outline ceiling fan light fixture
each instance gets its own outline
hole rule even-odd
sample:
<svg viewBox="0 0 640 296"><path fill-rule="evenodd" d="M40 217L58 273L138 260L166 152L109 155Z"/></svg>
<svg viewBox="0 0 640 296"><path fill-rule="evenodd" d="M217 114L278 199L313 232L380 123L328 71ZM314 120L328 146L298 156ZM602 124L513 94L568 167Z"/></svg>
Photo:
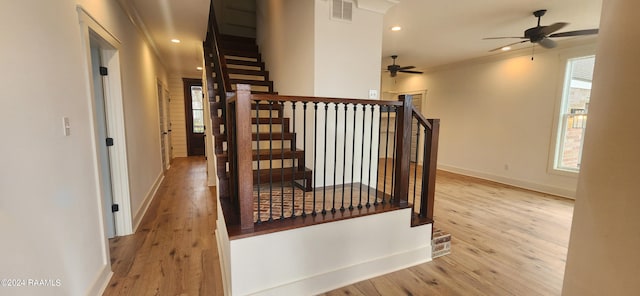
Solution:
<svg viewBox="0 0 640 296"><path fill-rule="evenodd" d="M392 28L391 26L391 31L398 31L402 30L402 27L400 26L393 26Z"/></svg>
<svg viewBox="0 0 640 296"><path fill-rule="evenodd" d="M173 38L175 39L171 39L172 44L173 43L177 43L175 44L181 43L181 40L177 39Z"/></svg>

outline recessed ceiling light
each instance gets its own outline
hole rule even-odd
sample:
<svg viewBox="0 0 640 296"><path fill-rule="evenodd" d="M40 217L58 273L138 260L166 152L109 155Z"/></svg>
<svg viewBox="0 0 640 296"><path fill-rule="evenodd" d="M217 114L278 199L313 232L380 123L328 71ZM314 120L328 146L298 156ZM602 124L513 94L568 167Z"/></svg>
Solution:
<svg viewBox="0 0 640 296"><path fill-rule="evenodd" d="M398 31L402 30L402 27L398 26L395 26L391 27L391 30L394 31Z"/></svg>
<svg viewBox="0 0 640 296"><path fill-rule="evenodd" d="M509 46L504 46L506 47L502 47L501 50L503 51L507 51L511 49L511 47Z"/></svg>
<svg viewBox="0 0 640 296"><path fill-rule="evenodd" d="M179 43L182 41L178 39L171 39L171 42L175 43Z"/></svg>
<svg viewBox="0 0 640 296"><path fill-rule="evenodd" d="M195 68L199 71L203 70L203 68L201 67L197 67Z"/></svg>

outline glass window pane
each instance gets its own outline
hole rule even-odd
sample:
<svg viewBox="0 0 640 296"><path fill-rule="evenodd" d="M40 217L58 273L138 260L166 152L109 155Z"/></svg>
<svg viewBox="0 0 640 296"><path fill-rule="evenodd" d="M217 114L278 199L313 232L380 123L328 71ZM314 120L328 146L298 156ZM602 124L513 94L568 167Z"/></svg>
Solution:
<svg viewBox="0 0 640 296"><path fill-rule="evenodd" d="M595 56L587 56L568 60L567 66L567 72L565 76L564 89L562 101L561 119L561 123L558 134L558 146L555 164L556 169L575 171L579 171L584 133L586 126L591 88L595 60Z"/></svg>
<svg viewBox="0 0 640 296"><path fill-rule="evenodd" d="M202 87L198 86L193 86L191 87L192 105L192 109L196 110L197 109L203 109L203 98Z"/></svg>
<svg viewBox="0 0 640 296"><path fill-rule="evenodd" d="M193 133L204 133L204 114L203 110L193 110Z"/></svg>

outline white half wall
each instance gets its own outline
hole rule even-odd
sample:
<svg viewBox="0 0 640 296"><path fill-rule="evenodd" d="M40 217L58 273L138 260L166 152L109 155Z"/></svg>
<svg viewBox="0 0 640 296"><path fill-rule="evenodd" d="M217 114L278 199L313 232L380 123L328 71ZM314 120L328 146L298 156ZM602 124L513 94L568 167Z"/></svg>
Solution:
<svg viewBox="0 0 640 296"><path fill-rule="evenodd" d="M431 224L417 227L410 227L411 208L311 226L230 241L231 291L233 295L314 295L359 281L422 263L431 260Z"/></svg>
<svg viewBox="0 0 640 296"><path fill-rule="evenodd" d="M428 118L441 118L439 145L438 166L442 169L543 192L574 198L578 176L555 172L549 165L554 143L554 123L558 117L557 111L562 89L566 58L594 54L594 46L592 42L583 45L553 50L536 51L533 62L529 50L453 65L435 70L422 75L407 75L394 78L382 75L384 91L406 92L427 89L427 93L422 112Z"/></svg>

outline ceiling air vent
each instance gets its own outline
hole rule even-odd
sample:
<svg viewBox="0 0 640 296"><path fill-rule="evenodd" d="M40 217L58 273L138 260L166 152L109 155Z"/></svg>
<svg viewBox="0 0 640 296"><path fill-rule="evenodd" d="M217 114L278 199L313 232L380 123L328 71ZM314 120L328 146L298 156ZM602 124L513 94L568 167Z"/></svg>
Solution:
<svg viewBox="0 0 640 296"><path fill-rule="evenodd" d="M333 0L332 11L332 18L335 19L350 21L352 20L353 4L353 3L349 1L339 0Z"/></svg>

